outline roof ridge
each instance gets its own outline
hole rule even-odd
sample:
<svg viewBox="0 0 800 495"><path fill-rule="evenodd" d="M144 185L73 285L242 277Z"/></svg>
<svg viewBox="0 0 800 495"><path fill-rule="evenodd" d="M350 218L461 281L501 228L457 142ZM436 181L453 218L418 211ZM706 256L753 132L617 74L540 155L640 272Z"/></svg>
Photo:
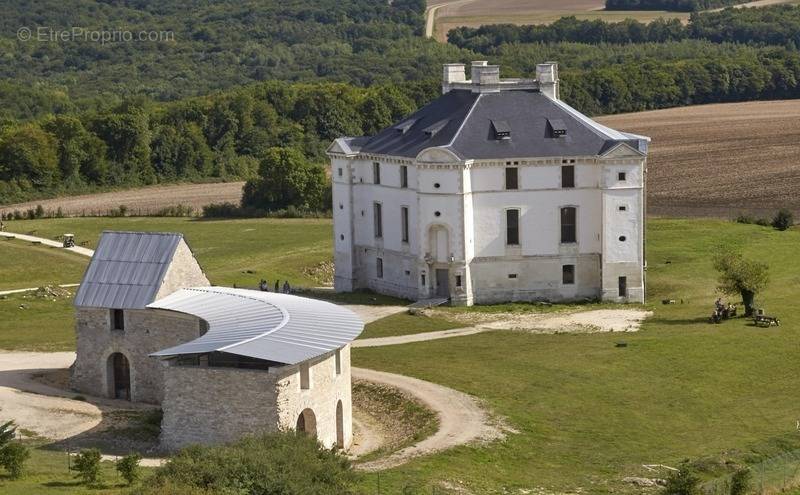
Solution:
<svg viewBox="0 0 800 495"><path fill-rule="evenodd" d="M146 231L142 231L110 230L106 229L101 231L101 235L109 233L111 234L142 235L161 235L170 236L183 237L183 233L177 232Z"/></svg>
<svg viewBox="0 0 800 495"><path fill-rule="evenodd" d="M481 99L484 93L478 93L477 97L475 98L470 109L465 116L456 132L454 134L451 140L445 147L452 147L459 136L464 127L469 120L478 103Z"/></svg>

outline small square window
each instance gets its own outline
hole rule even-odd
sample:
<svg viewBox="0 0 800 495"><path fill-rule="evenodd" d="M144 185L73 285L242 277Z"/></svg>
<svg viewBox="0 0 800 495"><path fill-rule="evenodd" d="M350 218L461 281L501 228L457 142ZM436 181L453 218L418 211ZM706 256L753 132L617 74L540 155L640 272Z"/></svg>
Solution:
<svg viewBox="0 0 800 495"><path fill-rule="evenodd" d="M622 205L618 207L618 211L625 212L623 211L627 211L627 207L626 205Z"/></svg>
<svg viewBox="0 0 800 495"><path fill-rule="evenodd" d="M618 175L618 180L621 181L626 181L626 173L624 172L619 172Z"/></svg>
<svg viewBox="0 0 800 495"><path fill-rule="evenodd" d="M573 285L575 282L575 265L562 265L562 285Z"/></svg>
<svg viewBox="0 0 800 495"><path fill-rule="evenodd" d="M508 274L508 278L511 279L515 279L517 278L517 274Z"/></svg>

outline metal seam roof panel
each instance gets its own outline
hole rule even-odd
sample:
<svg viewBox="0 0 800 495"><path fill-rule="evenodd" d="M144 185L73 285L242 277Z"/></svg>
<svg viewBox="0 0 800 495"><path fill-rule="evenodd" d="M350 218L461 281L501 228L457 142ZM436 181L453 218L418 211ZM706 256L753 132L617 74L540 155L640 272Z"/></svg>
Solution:
<svg viewBox="0 0 800 495"><path fill-rule="evenodd" d="M296 364L345 346L363 331L364 324L352 311L329 302L283 294L222 287L201 287L180 290L147 306L148 308L174 311L193 315L206 321L209 328L207 333L193 341L156 352L152 356L164 357L218 351L287 364Z"/></svg>

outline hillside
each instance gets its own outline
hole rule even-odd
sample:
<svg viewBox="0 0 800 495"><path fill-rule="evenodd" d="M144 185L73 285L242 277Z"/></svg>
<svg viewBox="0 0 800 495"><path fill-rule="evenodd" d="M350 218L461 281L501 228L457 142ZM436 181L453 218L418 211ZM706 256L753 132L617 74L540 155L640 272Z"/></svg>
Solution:
<svg viewBox="0 0 800 495"><path fill-rule="evenodd" d="M753 102L687 107L603 117L598 120L617 129L639 133L652 137L648 167L648 213L652 215L698 216L735 216L742 212L769 214L784 206L800 213L800 164L797 159L800 154L800 128L796 125L800 117L800 101L785 101Z"/></svg>

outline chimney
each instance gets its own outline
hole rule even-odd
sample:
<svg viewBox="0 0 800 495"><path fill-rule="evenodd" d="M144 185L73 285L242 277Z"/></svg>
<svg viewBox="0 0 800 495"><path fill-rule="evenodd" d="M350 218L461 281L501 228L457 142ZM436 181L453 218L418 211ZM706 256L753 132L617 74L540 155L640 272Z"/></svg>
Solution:
<svg viewBox="0 0 800 495"><path fill-rule="evenodd" d="M448 93L452 88L452 83L466 82L466 73L465 64L451 63L453 64L444 64L443 69L442 94Z"/></svg>
<svg viewBox="0 0 800 495"><path fill-rule="evenodd" d="M490 65L485 61L473 61L471 65L471 82L473 87L472 92L478 92L499 91L500 77L500 69L498 65Z"/></svg>
<svg viewBox="0 0 800 495"><path fill-rule="evenodd" d="M537 64L536 69L536 79L538 83L540 92L553 99L560 99L559 90L558 65L556 62L547 62L542 64Z"/></svg>

